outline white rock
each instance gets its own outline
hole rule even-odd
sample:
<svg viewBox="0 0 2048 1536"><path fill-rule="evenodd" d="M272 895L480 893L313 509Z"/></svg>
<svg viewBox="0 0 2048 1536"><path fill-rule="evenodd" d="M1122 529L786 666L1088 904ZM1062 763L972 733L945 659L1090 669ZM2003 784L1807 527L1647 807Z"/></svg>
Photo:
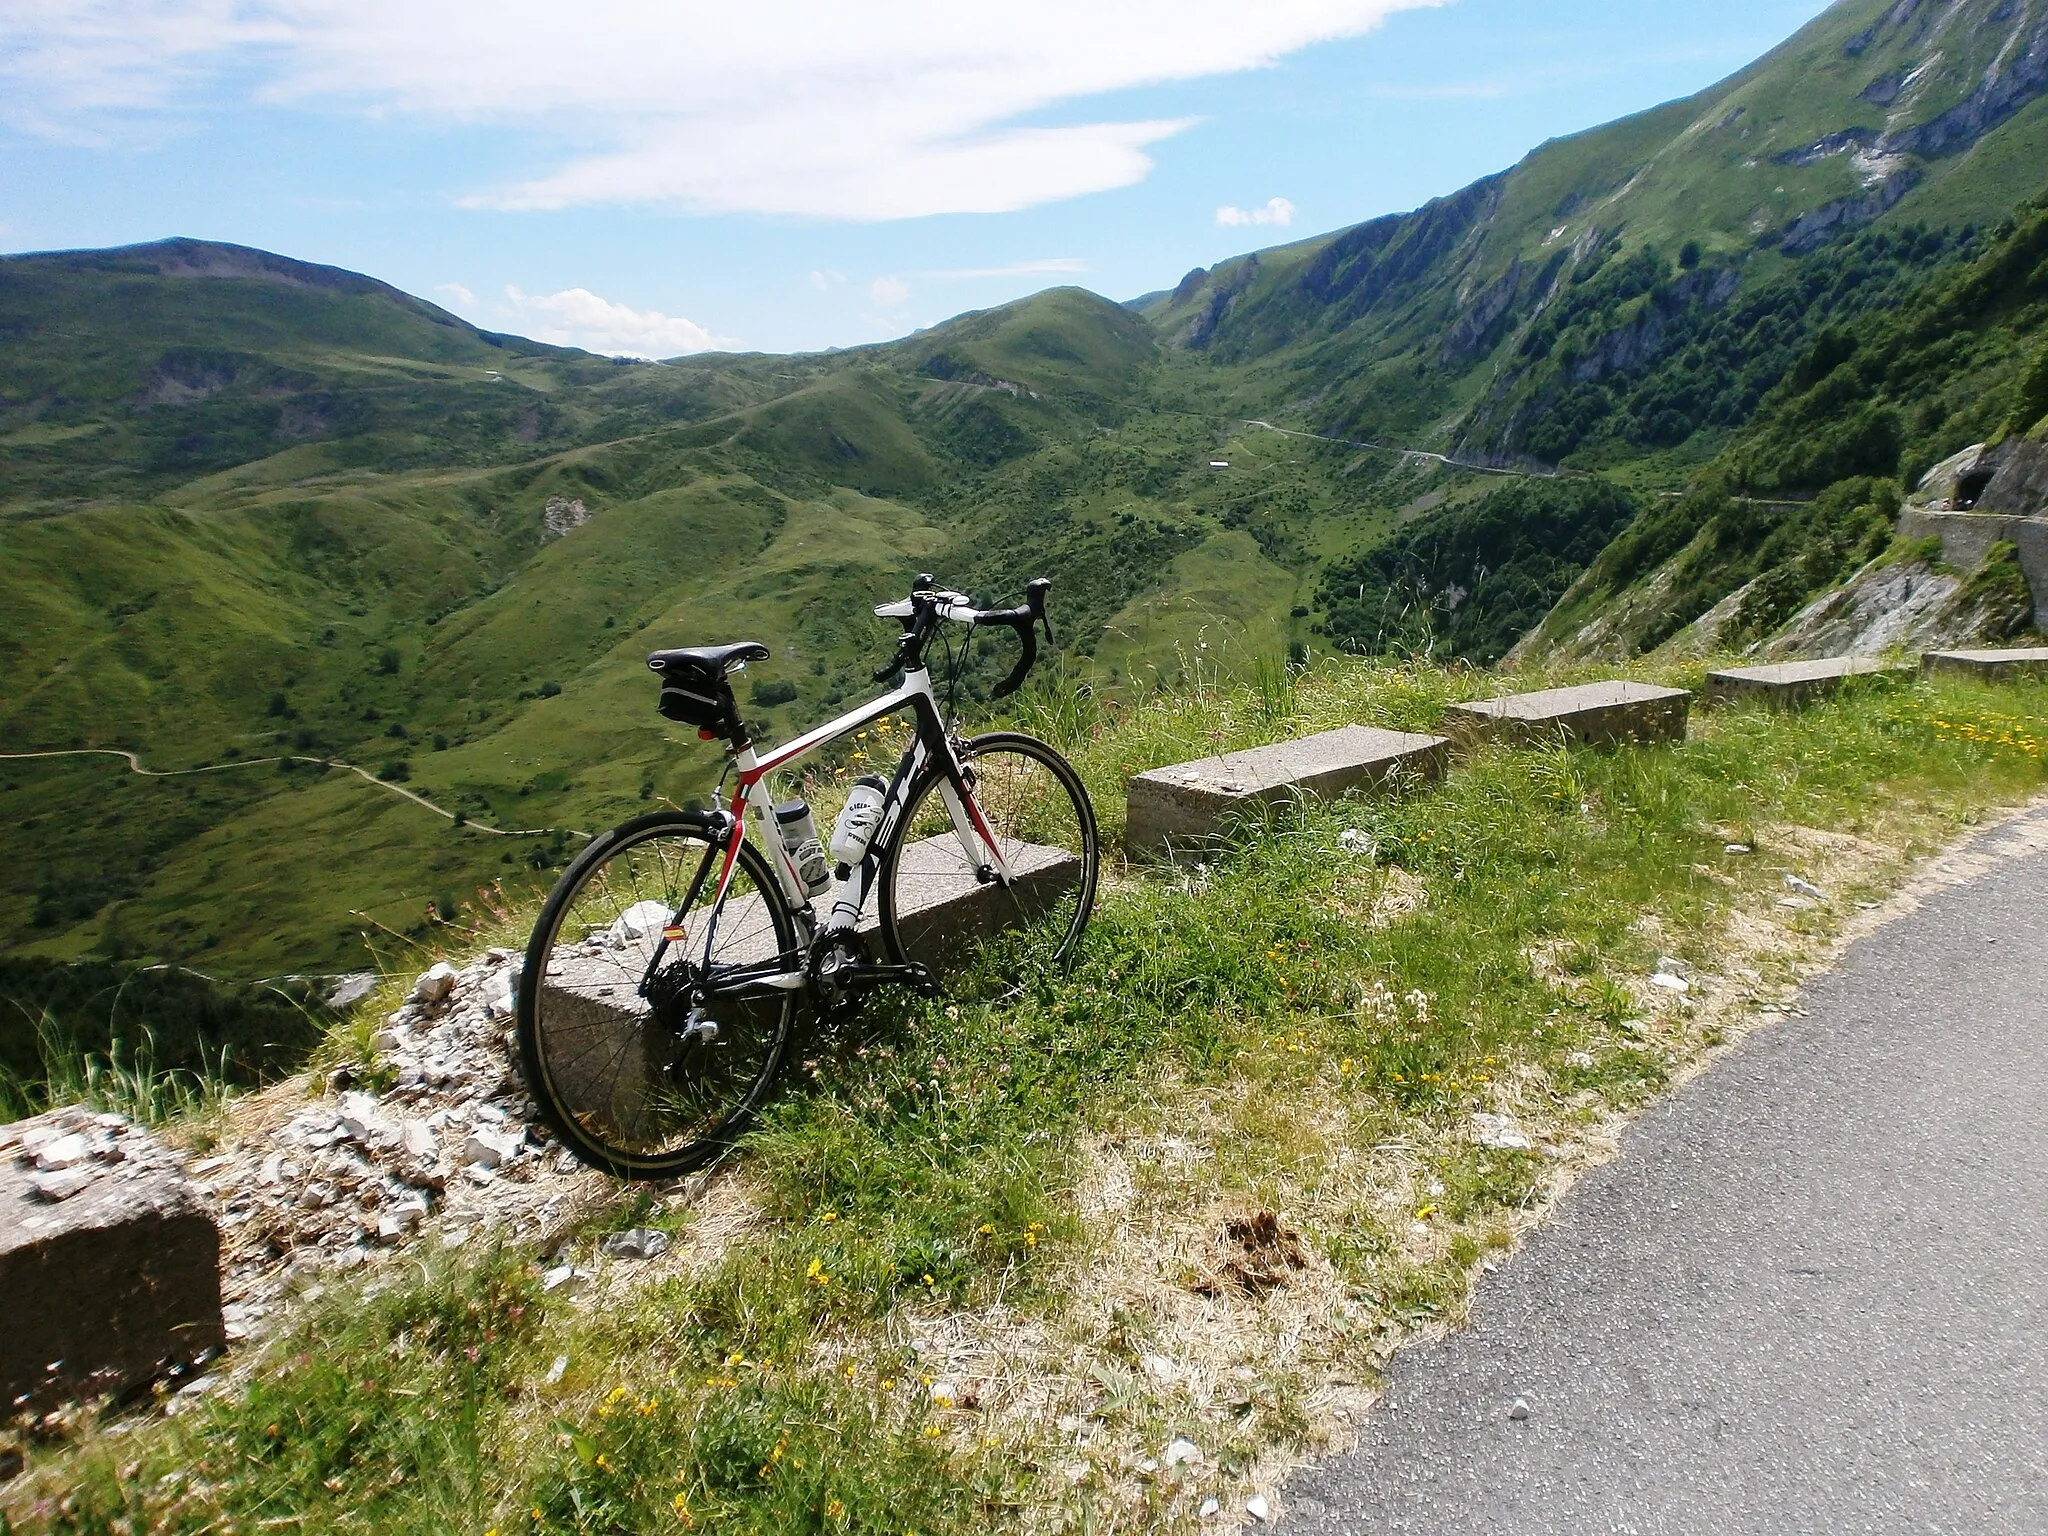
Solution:
<svg viewBox="0 0 2048 1536"><path fill-rule="evenodd" d="M70 1168L87 1160L92 1154L92 1143L84 1134L73 1132L45 1142L33 1149L35 1168L42 1172L53 1172Z"/></svg>
<svg viewBox="0 0 2048 1536"><path fill-rule="evenodd" d="M1507 1416L1512 1421L1518 1422L1525 1421L1530 1416L1530 1406L1524 1398L1515 1398Z"/></svg>
<svg viewBox="0 0 2048 1536"><path fill-rule="evenodd" d="M1653 974L1649 979L1650 984L1663 990L1682 995L1689 992L1690 984L1684 977L1670 973L1661 971Z"/></svg>
<svg viewBox="0 0 2048 1536"><path fill-rule="evenodd" d="M430 1161L436 1157L439 1151L439 1140L433 1128L424 1121L416 1120L405 1120L400 1127L399 1143L403 1151L408 1157Z"/></svg>
<svg viewBox="0 0 2048 1536"><path fill-rule="evenodd" d="M1270 1506L1264 1495L1254 1495L1246 1500L1246 1512L1256 1521L1263 1523L1268 1522L1271 1518Z"/></svg>
<svg viewBox="0 0 2048 1536"><path fill-rule="evenodd" d="M1170 1358L1157 1354L1148 1354L1143 1356L1140 1363L1145 1372L1159 1382L1169 1384L1175 1381L1180 1373L1178 1368Z"/></svg>
<svg viewBox="0 0 2048 1536"><path fill-rule="evenodd" d="M97 1176L97 1171L88 1167L73 1167L54 1171L32 1173L29 1177L29 1184L36 1197L46 1202L57 1203L72 1197L90 1185Z"/></svg>
<svg viewBox="0 0 2048 1536"><path fill-rule="evenodd" d="M589 1288L591 1277L588 1272L566 1264L547 1271L542 1278L543 1291L547 1293L559 1293L565 1296L575 1296L585 1293Z"/></svg>
<svg viewBox="0 0 2048 1536"><path fill-rule="evenodd" d="M465 1162L473 1167L495 1169L512 1161L519 1155L523 1142L523 1133L517 1130L502 1130L480 1129L471 1132L465 1143L463 1156Z"/></svg>
<svg viewBox="0 0 2048 1536"><path fill-rule="evenodd" d="M611 925L607 937L611 947L618 948L660 932L673 915L672 909L662 902L647 899L630 907Z"/></svg>
<svg viewBox="0 0 2048 1536"><path fill-rule="evenodd" d="M600 1251L607 1257L640 1260L655 1258L666 1252L670 1245L670 1235L657 1229L634 1228L608 1235L600 1244Z"/></svg>
<svg viewBox="0 0 2048 1536"><path fill-rule="evenodd" d="M1215 1497L1211 1496L1203 1499L1197 1511L1199 1518L1206 1520L1213 1518L1220 1512L1220 1503Z"/></svg>
<svg viewBox="0 0 2048 1536"><path fill-rule="evenodd" d="M445 1001L454 990L458 973L452 965L444 961L432 966L417 979L412 995L416 1001L429 1006L435 1006Z"/></svg>
<svg viewBox="0 0 2048 1536"><path fill-rule="evenodd" d="M376 1227L376 1234L379 1241L387 1244L397 1242L419 1224L421 1214L415 1207L401 1206L380 1215Z"/></svg>
<svg viewBox="0 0 2048 1536"><path fill-rule="evenodd" d="M1724 846L1724 853L1731 855L1746 855L1752 852L1752 848L1748 845L1739 843L1731 843Z"/></svg>
<svg viewBox="0 0 2048 1536"><path fill-rule="evenodd" d="M1784 876L1785 886L1795 894L1823 902L1828 899L1824 891L1815 885L1788 871Z"/></svg>
<svg viewBox="0 0 2048 1536"><path fill-rule="evenodd" d="M1499 1150L1527 1150L1533 1147L1533 1141L1508 1117L1486 1113L1475 1113L1471 1118L1473 1137L1480 1145Z"/></svg>
<svg viewBox="0 0 2048 1536"><path fill-rule="evenodd" d="M1202 1458L1202 1452L1195 1443L1184 1437L1177 1437L1168 1443L1162 1453L1161 1460L1168 1469L1186 1463L1199 1463Z"/></svg>
<svg viewBox="0 0 2048 1536"><path fill-rule="evenodd" d="M1583 1051L1576 1051L1569 1054L1567 1059L1571 1065L1582 1070L1592 1068L1595 1064L1595 1059L1591 1054Z"/></svg>
<svg viewBox="0 0 2048 1536"><path fill-rule="evenodd" d="M569 1364L569 1355L562 1354L554 1357L544 1379L547 1385L554 1385L559 1383L563 1377Z"/></svg>

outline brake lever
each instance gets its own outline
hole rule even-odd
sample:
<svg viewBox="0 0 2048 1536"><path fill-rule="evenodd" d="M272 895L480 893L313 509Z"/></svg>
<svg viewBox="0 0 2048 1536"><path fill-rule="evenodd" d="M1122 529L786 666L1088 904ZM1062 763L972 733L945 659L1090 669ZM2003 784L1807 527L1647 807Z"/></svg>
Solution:
<svg viewBox="0 0 2048 1536"><path fill-rule="evenodd" d="M1052 583L1049 578L1041 577L1027 583L1026 592L1027 605L1033 617L1043 626L1048 644L1057 644L1047 610L1047 596Z"/></svg>

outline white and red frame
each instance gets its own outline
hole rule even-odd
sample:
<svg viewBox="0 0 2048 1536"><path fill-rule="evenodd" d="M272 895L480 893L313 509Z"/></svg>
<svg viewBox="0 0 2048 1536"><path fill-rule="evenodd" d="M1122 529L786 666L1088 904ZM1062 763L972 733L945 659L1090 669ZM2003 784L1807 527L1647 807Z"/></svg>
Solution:
<svg viewBox="0 0 2048 1536"><path fill-rule="evenodd" d="M999 883L1009 884L1012 874L997 837L975 799L948 736L928 667L908 669L899 688L760 756L749 741L732 756L736 785L730 806L719 808L729 823L717 887L703 931L703 957L707 976L718 922L737 864L750 810L765 823L774 797L762 786L773 775L829 743L879 719L908 710L916 719L913 736L886 791L882 814L862 863L837 874L826 894L813 900L780 836L769 833L761 838L788 909L797 917L799 950L806 952L819 933L850 932L856 927L883 857L896 836L910 790L935 763L941 776L938 786L968 864ZM745 985L795 990L807 983L807 968L801 961L795 969L746 975ZM821 923L817 908L821 903L826 913Z"/></svg>

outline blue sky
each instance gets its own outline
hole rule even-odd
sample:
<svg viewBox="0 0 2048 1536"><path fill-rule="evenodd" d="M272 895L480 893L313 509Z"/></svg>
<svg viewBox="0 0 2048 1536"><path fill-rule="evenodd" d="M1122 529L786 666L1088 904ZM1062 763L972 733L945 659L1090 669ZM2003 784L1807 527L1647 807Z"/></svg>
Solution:
<svg viewBox="0 0 2048 1536"><path fill-rule="evenodd" d="M714 344L792 351L876 340L1066 281L1121 299L1170 285L1192 266L1416 205L1512 163L1538 143L1706 87L1763 52L1825 8L1818 0L1258 0L1040 0L1004 11L943 0L756 0L745 8L671 0L71 0L10 0L0 17L0 250L113 245L179 234L240 242L373 274L488 326L606 350L668 355Z"/></svg>

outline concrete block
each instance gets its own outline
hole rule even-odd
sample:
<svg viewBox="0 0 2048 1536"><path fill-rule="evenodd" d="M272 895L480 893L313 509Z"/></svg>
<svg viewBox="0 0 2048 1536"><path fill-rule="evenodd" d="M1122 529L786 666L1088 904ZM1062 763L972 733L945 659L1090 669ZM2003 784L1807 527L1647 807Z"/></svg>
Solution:
<svg viewBox="0 0 2048 1536"><path fill-rule="evenodd" d="M1685 690L1629 681L1610 681L1451 705L1441 727L1461 747L1492 740L1510 745L1613 745L1684 740L1691 694Z"/></svg>
<svg viewBox="0 0 2048 1536"><path fill-rule="evenodd" d="M1922 656L1922 673L1951 672L1990 681L2006 681L2048 675L2048 648L2011 648L2007 649L1979 649L1930 652Z"/></svg>
<svg viewBox="0 0 2048 1536"><path fill-rule="evenodd" d="M1767 665L1733 668L1710 672L1706 683L1709 700L1759 699L1782 708L1793 708L1835 693L1845 679L1858 676L1911 674L1916 669L1909 663L1890 662L1874 657L1842 656Z"/></svg>
<svg viewBox="0 0 2048 1536"><path fill-rule="evenodd" d="M0 1298L4 1298L4 1326L0 1326L0 1416L45 1411L69 1399L122 1393L208 1355L225 1342L218 1271L220 1240L215 1222L171 1150L120 1118L71 1107L0 1128ZM54 1148L57 1162L69 1159L81 1140L86 1153L56 1172L36 1168L38 1152Z"/></svg>
<svg viewBox="0 0 2048 1536"><path fill-rule="evenodd" d="M1448 764L1450 743L1444 738L1353 726L1311 737L1153 770L1134 777L1128 788L1125 845L1135 855L1144 856L1200 847L1246 810L1300 796L1334 799L1353 791L1376 787L1397 776L1427 783L1441 777Z"/></svg>
<svg viewBox="0 0 2048 1536"><path fill-rule="evenodd" d="M957 838L950 833L905 846L901 857L898 920L904 942L912 955L942 957L965 944L1033 920L1079 881L1082 866L1078 856L1063 849L1029 844L1007 853L1014 883L1007 888L979 883ZM872 914L861 923L863 933L872 933L876 923Z"/></svg>
<svg viewBox="0 0 2048 1536"><path fill-rule="evenodd" d="M588 1112L605 1114L613 1128L629 1136L656 1129L647 1112L673 1044L663 1032L646 1028L650 1007L637 991L660 935L642 925L615 927L601 934L556 946L542 981L551 1074L569 1102ZM920 953L939 952L1039 914L1079 878L1080 860L1065 850L1028 846L1011 859L1017 882L1009 891L976 881L956 838L949 834L910 845L904 850L901 921L907 941ZM724 964L770 960L775 953L774 930L759 895L730 899L721 915L716 955ZM877 959L882 956L873 899L860 927Z"/></svg>

